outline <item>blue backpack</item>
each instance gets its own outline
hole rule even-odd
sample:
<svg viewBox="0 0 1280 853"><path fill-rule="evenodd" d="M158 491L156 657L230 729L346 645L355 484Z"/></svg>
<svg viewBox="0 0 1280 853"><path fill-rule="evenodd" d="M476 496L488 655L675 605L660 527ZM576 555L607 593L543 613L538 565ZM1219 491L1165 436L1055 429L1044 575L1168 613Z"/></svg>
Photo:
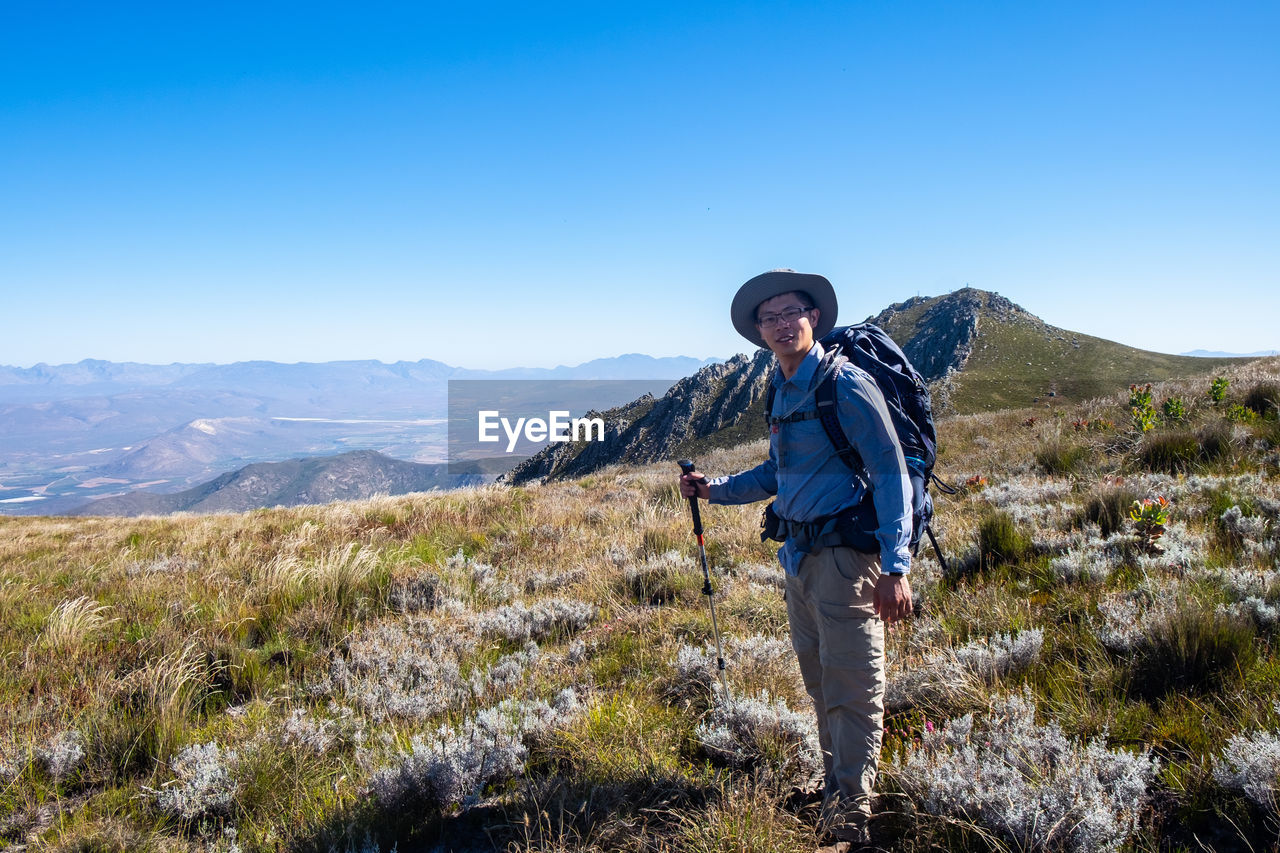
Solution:
<svg viewBox="0 0 1280 853"><path fill-rule="evenodd" d="M838 420L835 398L835 370L829 368L847 361L867 372L875 381L884 398L907 464L912 487L913 525L910 543L912 554L917 553L921 537L927 533L944 571L948 568L930 526L934 505L928 489L932 479L944 493L954 494L956 490L933 475L936 458L936 429L931 408L931 398L924 380L895 342L880 327L866 323L835 329L821 340L825 355L818 369L825 377L815 391L818 418L839 457L851 470L860 474L866 472L863 462ZM776 390L771 381L768 387L765 405L766 421L771 417ZM874 524L874 510L868 489L863 515L869 524Z"/></svg>

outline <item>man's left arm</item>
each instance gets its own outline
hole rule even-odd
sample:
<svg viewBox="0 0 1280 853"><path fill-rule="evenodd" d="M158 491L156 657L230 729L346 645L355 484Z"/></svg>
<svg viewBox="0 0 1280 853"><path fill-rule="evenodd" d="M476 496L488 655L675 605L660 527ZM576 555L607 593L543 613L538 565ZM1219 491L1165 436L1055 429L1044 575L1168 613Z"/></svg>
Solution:
<svg viewBox="0 0 1280 853"><path fill-rule="evenodd" d="M876 607L882 618L891 621L911 615L911 595L906 576L910 569L911 558L909 546L912 529L912 489L905 460L883 396L870 378L850 370L839 378L837 400L841 422L847 426L848 437L861 456L870 484L878 522L876 536L880 545L882 578L877 588Z"/></svg>

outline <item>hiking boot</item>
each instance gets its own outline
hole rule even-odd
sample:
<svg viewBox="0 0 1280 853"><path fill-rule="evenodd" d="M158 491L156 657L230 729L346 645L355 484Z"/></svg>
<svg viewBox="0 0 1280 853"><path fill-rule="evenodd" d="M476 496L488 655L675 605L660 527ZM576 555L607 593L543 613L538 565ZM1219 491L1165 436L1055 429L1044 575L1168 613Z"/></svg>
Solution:
<svg viewBox="0 0 1280 853"><path fill-rule="evenodd" d="M843 823L824 834L817 849L819 853L858 853L872 849L869 828L863 823Z"/></svg>
<svg viewBox="0 0 1280 853"><path fill-rule="evenodd" d="M805 809L820 806L824 799L824 792L822 786L808 787L793 786L787 794L784 800L784 806L793 812L799 812Z"/></svg>
<svg viewBox="0 0 1280 853"><path fill-rule="evenodd" d="M816 853L853 853L854 849L851 842L845 841L836 841L816 848Z"/></svg>

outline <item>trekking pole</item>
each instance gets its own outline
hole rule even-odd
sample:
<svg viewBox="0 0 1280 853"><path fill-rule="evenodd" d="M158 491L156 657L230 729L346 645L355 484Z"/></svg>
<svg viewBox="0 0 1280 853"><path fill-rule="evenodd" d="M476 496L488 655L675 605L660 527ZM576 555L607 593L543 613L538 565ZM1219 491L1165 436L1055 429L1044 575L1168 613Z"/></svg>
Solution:
<svg viewBox="0 0 1280 853"><path fill-rule="evenodd" d="M717 652L717 664L725 699L730 698L725 671L726 667L724 658L714 602L713 590L710 579L703 534L703 530L696 494L688 497L693 523L693 531L697 540L704 580L703 594L707 595ZM695 469L695 462L685 459L677 462L683 474L691 474Z"/></svg>

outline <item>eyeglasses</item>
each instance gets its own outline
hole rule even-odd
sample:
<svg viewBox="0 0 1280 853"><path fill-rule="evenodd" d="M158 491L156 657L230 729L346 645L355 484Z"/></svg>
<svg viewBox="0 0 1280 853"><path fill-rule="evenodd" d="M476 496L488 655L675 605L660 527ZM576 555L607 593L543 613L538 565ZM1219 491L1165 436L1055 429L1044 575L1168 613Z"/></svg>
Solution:
<svg viewBox="0 0 1280 853"><path fill-rule="evenodd" d="M776 327L780 323L791 324L801 316L812 309L793 306L787 308L776 314L767 314L759 316L757 320L757 325L763 329L771 329Z"/></svg>

